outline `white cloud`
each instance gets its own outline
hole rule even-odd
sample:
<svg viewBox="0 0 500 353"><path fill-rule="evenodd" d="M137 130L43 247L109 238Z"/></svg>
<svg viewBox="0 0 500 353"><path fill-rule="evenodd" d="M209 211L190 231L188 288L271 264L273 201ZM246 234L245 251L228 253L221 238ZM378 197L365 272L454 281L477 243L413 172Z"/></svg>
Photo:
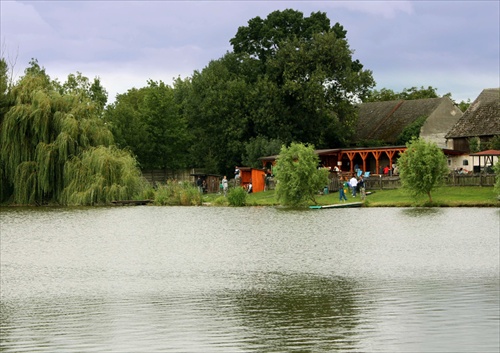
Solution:
<svg viewBox="0 0 500 353"><path fill-rule="evenodd" d="M366 1L331 1L331 8L343 8L353 12L370 14L376 16L381 16L384 18L395 18L399 13L412 14L414 11L413 5L411 1L375 1L370 0Z"/></svg>
<svg viewBox="0 0 500 353"><path fill-rule="evenodd" d="M499 3L488 1L464 1L458 2L438 1L151 1L0 1L1 10L0 17L2 42L8 55L20 50L17 65L24 70L31 58L36 58L52 77L63 80L71 73L80 72L89 78L100 77L111 98L117 93L125 93L129 88L145 86L148 79L160 80L169 83L174 76L186 77L208 65L209 61L220 58L231 48L229 41L241 26L246 26L249 20L257 16L264 18L273 11L290 8L303 12L305 17L316 11L326 12L332 24L339 22L347 31L349 44L355 52L354 57L372 71L380 87L400 89L423 85L437 87L441 93L451 92L455 98L469 86L468 98L473 99L482 88L498 85L499 69Z"/></svg>

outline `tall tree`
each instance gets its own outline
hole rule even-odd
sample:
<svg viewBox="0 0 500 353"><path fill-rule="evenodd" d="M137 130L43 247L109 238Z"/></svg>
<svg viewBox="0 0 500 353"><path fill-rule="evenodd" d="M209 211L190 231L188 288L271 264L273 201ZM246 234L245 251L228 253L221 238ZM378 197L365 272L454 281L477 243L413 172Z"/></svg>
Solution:
<svg viewBox="0 0 500 353"><path fill-rule="evenodd" d="M275 177L277 181L276 196L279 202L284 205L297 206L309 200L316 203L315 197L328 183L328 170L322 168L318 170L319 158L314 150L314 146L296 143L292 143L289 147L283 146L276 161L276 165L274 169Z"/></svg>
<svg viewBox="0 0 500 353"><path fill-rule="evenodd" d="M112 132L117 146L121 148L128 148L137 158L142 165L146 161L146 157L148 153L147 146L149 139L146 129L146 123L142 117L140 110L147 88L138 89L134 88L130 89L125 93L117 95L115 101L111 104L107 106L104 112L104 120Z"/></svg>
<svg viewBox="0 0 500 353"><path fill-rule="evenodd" d="M187 122L184 117L179 112L179 107L175 99L174 89L167 85L161 81L158 82L150 80L146 89L144 99L140 107L140 113L144 120L149 142L147 146L148 154L143 158L145 166L151 168L155 168L166 169L164 168L176 169L185 165L186 156L185 153L188 147L189 136L188 131Z"/></svg>
<svg viewBox="0 0 500 353"><path fill-rule="evenodd" d="M101 156L115 153L109 147L113 142L112 135L98 116L99 107L95 103L78 93L61 94L59 84L51 80L37 61L33 60L24 75L12 89L14 104L7 112L0 128L0 150L2 174L4 178L2 185L3 200L10 198L14 202L20 204L41 204L47 202L63 203L70 198L70 193L66 192L67 197L62 197L69 182L65 177L65 170L69 162L75 163L86 153L91 155L99 151ZM101 185L103 189L98 198L93 197L91 203L101 203L114 197L123 196L133 197L138 191L139 177L135 170L134 160L128 162L126 169L121 168L115 169L111 159L108 164L105 159L93 158L98 161L91 179L103 178ZM88 185L84 181L83 174L89 174L84 167L73 172L73 181L85 189ZM107 177L109 170L113 170L112 178Z"/></svg>
<svg viewBox="0 0 500 353"><path fill-rule="evenodd" d="M432 202L431 192L443 182L444 178L449 172L447 165L447 160L442 150L434 143L426 141L422 139L415 139L407 144L407 149L400 157L397 162L400 177L403 188L407 190L415 197L424 194L428 196L430 202Z"/></svg>
<svg viewBox="0 0 500 353"><path fill-rule="evenodd" d="M190 151L195 158L200 161L207 171L228 174L237 165L241 163L241 156L244 151L244 143L252 136L250 132L251 128L249 117L249 95L250 85L231 67L234 59L234 54L227 54L221 59L212 61L200 72L195 72L192 78L192 86L189 101L186 107L190 128L194 135L194 142Z"/></svg>
<svg viewBox="0 0 500 353"><path fill-rule="evenodd" d="M267 137L280 139L286 143L297 141L312 143L320 147L345 145L353 130L356 113L353 104L367 95L370 88L374 86L374 81L370 70L363 70L363 66L359 61L352 58L353 53L348 44L344 28L338 22L332 27L325 13L312 13L310 17L304 17L300 11L288 10L271 12L265 20L258 17L251 19L246 27L240 27L235 37L230 41L236 54L240 56L242 61L251 60L258 60L260 69L256 71L261 85L256 86L274 94L269 98L278 102L279 111L272 110L271 118L267 124L265 119L260 119L265 126L280 126L277 135Z"/></svg>
<svg viewBox="0 0 500 353"><path fill-rule="evenodd" d="M191 139L184 110L186 95L183 80L177 80L173 88L163 82L150 80L148 86L137 89L133 88L124 94L117 95L116 101L105 108L104 119L110 126L118 146L129 149L137 157L142 169L173 169L182 168L187 165L188 155L187 151L189 147ZM175 85L179 85L179 89L175 89Z"/></svg>
<svg viewBox="0 0 500 353"><path fill-rule="evenodd" d="M59 91L62 95L66 94L79 95L84 99L91 100L94 104L98 114L100 115L103 111L108 99L108 94L105 88L101 84L100 80L97 76L92 82L78 71L77 74L69 74L66 81L63 84L59 85Z"/></svg>

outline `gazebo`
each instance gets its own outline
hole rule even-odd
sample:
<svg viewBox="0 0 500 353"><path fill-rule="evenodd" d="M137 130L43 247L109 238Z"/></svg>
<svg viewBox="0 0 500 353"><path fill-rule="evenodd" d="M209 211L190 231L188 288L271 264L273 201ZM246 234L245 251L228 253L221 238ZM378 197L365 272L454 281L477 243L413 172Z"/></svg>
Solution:
<svg viewBox="0 0 500 353"><path fill-rule="evenodd" d="M486 150L479 152L470 154L473 158L473 166L475 166L474 160L476 156L477 157L479 158L479 173L481 170L481 168L485 168L489 166L493 167L494 165L494 159L496 156L497 162L500 157L500 150Z"/></svg>

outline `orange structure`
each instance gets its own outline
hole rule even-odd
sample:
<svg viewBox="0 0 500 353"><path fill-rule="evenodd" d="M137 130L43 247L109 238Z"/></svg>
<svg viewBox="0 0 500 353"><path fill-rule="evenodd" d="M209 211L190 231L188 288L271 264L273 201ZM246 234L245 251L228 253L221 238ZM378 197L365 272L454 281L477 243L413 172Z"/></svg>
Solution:
<svg viewBox="0 0 500 353"><path fill-rule="evenodd" d="M339 167L340 172L348 173L354 173L356 166L364 172L370 172L370 174L382 174L382 169L388 165L392 167L402 153L406 150L406 146L386 146L382 147L370 147L348 148L324 149L314 151L320 156L320 162L322 166L330 168L332 171L335 166ZM260 157L264 167L268 167L270 163L274 166L277 156ZM447 149L443 149L444 155L452 155L461 154L462 152Z"/></svg>
<svg viewBox="0 0 500 353"><path fill-rule="evenodd" d="M241 183L240 185L246 188L251 181L253 192L257 192L264 191L265 183L265 174L264 170L247 167L240 167L240 173Z"/></svg>

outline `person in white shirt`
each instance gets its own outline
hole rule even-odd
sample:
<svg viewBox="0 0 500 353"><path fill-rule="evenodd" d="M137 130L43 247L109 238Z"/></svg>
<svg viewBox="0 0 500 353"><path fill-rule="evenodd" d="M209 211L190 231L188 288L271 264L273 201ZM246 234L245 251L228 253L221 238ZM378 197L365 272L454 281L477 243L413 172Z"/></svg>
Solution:
<svg viewBox="0 0 500 353"><path fill-rule="evenodd" d="M222 180L223 193L225 197L227 196L228 186L228 181L226 176L224 176L224 178Z"/></svg>
<svg viewBox="0 0 500 353"><path fill-rule="evenodd" d="M358 182L357 181L356 177L353 175L349 183L351 187L352 191L352 196L355 197L356 197L356 191Z"/></svg>

